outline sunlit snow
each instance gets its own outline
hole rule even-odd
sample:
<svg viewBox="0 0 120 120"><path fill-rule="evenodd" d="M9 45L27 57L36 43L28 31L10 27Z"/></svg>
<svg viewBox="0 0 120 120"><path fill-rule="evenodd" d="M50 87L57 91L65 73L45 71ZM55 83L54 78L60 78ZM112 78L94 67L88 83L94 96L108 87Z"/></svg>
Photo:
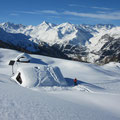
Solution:
<svg viewBox="0 0 120 120"><path fill-rule="evenodd" d="M29 88L25 86L23 87L13 80L11 80L12 72L12 67L8 65L10 60L15 60L16 57L22 53L13 50L1 49L0 47L0 106L0 119L3 120L61 120L119 120L120 118L120 63L110 63L103 66L99 66L92 64L59 59L36 55L30 55L33 60L29 63L19 63L18 65L20 69L24 71L21 66L28 66L26 70L28 75L29 67L31 72L31 67L35 62L35 66L38 66L39 70L41 70L42 66L51 66L53 69L55 66L59 67L64 80L67 82L67 86L56 86L55 84L52 86L40 86L42 87L33 86ZM78 86L74 86L73 79L77 78L78 82ZM27 77L28 79L34 77L30 71L31 75Z"/></svg>

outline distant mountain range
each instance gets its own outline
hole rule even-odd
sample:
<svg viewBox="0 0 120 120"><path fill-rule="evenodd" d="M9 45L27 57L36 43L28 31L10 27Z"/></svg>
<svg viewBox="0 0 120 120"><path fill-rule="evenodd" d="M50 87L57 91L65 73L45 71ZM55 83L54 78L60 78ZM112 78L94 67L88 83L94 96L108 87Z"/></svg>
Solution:
<svg viewBox="0 0 120 120"><path fill-rule="evenodd" d="M7 22L8 23L1 23L0 26L0 47L10 48L15 49L22 51L50 56L68 59L72 59L87 62L102 64L109 63L107 62L113 61L120 62L120 27L109 24L105 24L89 25L86 24L76 25L68 23L64 23L59 25L57 25L50 23L44 21L44 22L37 26L33 26L31 25L27 26L20 24L15 24Z"/></svg>

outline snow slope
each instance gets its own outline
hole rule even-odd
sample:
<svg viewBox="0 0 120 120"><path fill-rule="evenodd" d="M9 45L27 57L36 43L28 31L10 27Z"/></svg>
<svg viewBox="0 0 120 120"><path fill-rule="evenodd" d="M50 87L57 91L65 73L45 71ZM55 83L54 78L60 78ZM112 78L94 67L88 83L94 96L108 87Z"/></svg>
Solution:
<svg viewBox="0 0 120 120"><path fill-rule="evenodd" d="M50 87L45 87L29 89L21 86L10 80L11 74L11 66L8 66L9 60L16 58L20 53L16 51L4 49L0 49L0 105L0 119L3 120L31 120L54 120L52 119L59 120L97 120L107 120L105 119L114 120L119 120L120 118L120 80L120 63L111 63L104 66L99 66L92 64L82 63L78 62L59 59L35 55L31 55L34 59L34 63L36 60L36 64L43 65L47 64L53 66L58 66L67 82L69 86L65 87L56 87L58 86ZM76 77L78 80L78 86L73 87L73 79Z"/></svg>

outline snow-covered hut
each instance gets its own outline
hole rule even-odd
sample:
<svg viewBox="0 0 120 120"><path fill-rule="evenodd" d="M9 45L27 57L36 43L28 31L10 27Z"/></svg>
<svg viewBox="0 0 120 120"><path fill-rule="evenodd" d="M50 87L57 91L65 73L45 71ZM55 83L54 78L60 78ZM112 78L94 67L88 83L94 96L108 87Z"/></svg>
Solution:
<svg viewBox="0 0 120 120"><path fill-rule="evenodd" d="M18 69L16 73L12 78L14 80L19 84L24 87L33 87L48 86L66 86L67 84L59 68L57 67L55 67L44 65L35 66L31 65L32 66L27 66L21 67Z"/></svg>

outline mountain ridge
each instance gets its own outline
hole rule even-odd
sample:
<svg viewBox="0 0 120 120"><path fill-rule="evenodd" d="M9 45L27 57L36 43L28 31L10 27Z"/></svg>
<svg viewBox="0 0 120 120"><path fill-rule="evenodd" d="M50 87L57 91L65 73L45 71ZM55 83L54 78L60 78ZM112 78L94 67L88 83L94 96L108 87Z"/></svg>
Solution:
<svg viewBox="0 0 120 120"><path fill-rule="evenodd" d="M95 63L98 62L101 57L99 53L102 51L105 44L110 41L109 38L111 37L114 39L119 39L120 37L120 31L119 33L120 28L119 26L115 26L111 24L103 24L91 25L83 24L77 25L69 23L68 22L57 25L44 21L42 23L36 26L28 25L16 24L8 22L9 23L0 23L0 28L4 30L6 33L11 34L22 34L26 36L29 36L29 39L27 40L31 41L39 46L42 42L47 44L51 47L53 47L57 50L60 51L67 56L72 59L89 62ZM106 40L106 34L109 36ZM118 61L120 61L119 58Z"/></svg>

